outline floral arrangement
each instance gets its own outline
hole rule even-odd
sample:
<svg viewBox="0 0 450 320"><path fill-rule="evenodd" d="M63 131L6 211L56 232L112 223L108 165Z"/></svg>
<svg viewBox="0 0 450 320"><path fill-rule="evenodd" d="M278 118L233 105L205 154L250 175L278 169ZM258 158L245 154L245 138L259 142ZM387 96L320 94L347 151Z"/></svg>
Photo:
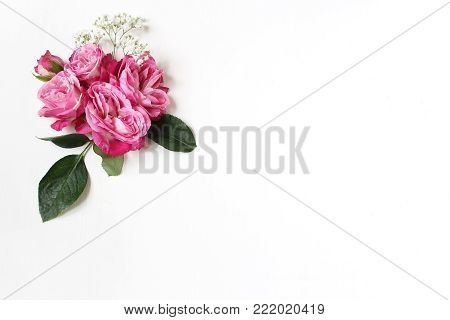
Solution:
<svg viewBox="0 0 450 320"><path fill-rule="evenodd" d="M39 111L40 116L54 119L50 127L57 131L67 128L73 132L55 137L41 138L63 148L75 148L85 146L81 153L64 157L55 163L40 181L38 193L40 215L44 222L59 216L74 204L85 188L88 180L88 173L84 160L86 153L93 147L94 152L102 158L102 166L109 176L116 176L121 173L125 153L143 148L151 140L172 151L191 152L196 146L194 135L187 125L174 116L167 114L167 109L169 105L168 88L164 85L163 70L158 67L146 44L140 42L132 33L143 28L143 19L125 14L111 16L105 15L99 18L94 22L95 30L79 33L75 38L76 48L67 61L46 51L35 67L35 77L46 83L38 90L38 97L44 105Z"/></svg>

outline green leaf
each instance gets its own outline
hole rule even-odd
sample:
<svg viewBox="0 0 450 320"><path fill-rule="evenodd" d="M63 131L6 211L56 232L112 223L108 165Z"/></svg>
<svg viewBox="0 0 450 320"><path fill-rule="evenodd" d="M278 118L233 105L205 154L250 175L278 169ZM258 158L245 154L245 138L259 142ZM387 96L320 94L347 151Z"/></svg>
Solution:
<svg viewBox="0 0 450 320"><path fill-rule="evenodd" d="M158 121L152 121L150 129L148 132L148 137L168 150L180 152L192 152L196 147L195 138L191 130L183 121L176 117L165 113Z"/></svg>
<svg viewBox="0 0 450 320"><path fill-rule="evenodd" d="M88 142L89 138L86 136L82 134L67 134L69 135L58 136L54 137L40 138L39 139L47 141L50 141L56 145L63 148L74 148L82 146Z"/></svg>
<svg viewBox="0 0 450 320"><path fill-rule="evenodd" d="M50 80L52 79L50 77L40 76L42 75L37 75L33 74L34 77L41 81L46 82Z"/></svg>
<svg viewBox="0 0 450 320"><path fill-rule="evenodd" d="M124 156L123 155L119 156L111 156L106 154L96 145L94 145L93 148L94 152L98 155L102 157L102 166L108 175L109 176L119 176L122 170L124 160Z"/></svg>
<svg viewBox="0 0 450 320"><path fill-rule="evenodd" d="M56 74L61 71L63 70L63 66L62 66L59 64L55 62L50 60L51 61L49 61L52 67L53 72Z"/></svg>
<svg viewBox="0 0 450 320"><path fill-rule="evenodd" d="M49 170L39 183L38 195L39 201L39 209L43 222L53 219L60 215L73 204L79 198L86 186L88 178L88 173L84 161L83 155L69 155L57 161Z"/></svg>

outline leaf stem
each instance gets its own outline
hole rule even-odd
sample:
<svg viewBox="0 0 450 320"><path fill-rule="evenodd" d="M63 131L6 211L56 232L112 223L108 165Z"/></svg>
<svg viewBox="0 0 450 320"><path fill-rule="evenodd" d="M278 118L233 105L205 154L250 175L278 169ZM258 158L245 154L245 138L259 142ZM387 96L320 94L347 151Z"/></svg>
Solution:
<svg viewBox="0 0 450 320"><path fill-rule="evenodd" d="M80 155L80 159L81 157L84 158L87 153L92 145L93 145L93 141L91 139L88 144L85 148Z"/></svg>

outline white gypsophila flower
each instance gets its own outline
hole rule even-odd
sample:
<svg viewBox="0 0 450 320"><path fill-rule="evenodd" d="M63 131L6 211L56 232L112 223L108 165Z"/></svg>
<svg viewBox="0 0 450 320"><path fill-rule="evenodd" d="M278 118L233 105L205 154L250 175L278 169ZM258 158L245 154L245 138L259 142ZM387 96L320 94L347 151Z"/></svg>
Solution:
<svg viewBox="0 0 450 320"><path fill-rule="evenodd" d="M108 15L104 15L99 17L95 20L94 25L95 26L101 29L105 29L104 30L110 27L111 23Z"/></svg>
<svg viewBox="0 0 450 320"><path fill-rule="evenodd" d="M96 30L92 30L90 31L82 31L78 33L75 37L75 43L76 47L80 47L81 46L89 43L98 44L102 40L104 36L104 32L103 32Z"/></svg>
<svg viewBox="0 0 450 320"><path fill-rule="evenodd" d="M124 36L119 43L119 45L122 49L125 55L129 54L134 56L138 56L142 54L144 52L148 50L148 45L139 41L137 38L132 35L128 34L129 35Z"/></svg>
<svg viewBox="0 0 450 320"><path fill-rule="evenodd" d="M78 33L77 33L75 37L75 43L76 47L78 47L91 42L91 36L90 32L86 31L82 31Z"/></svg>
<svg viewBox="0 0 450 320"><path fill-rule="evenodd" d="M105 34L103 31L95 30L91 31L91 32L93 40L93 43L98 44L104 38Z"/></svg>
<svg viewBox="0 0 450 320"><path fill-rule="evenodd" d="M100 16L94 21L94 26L100 30L80 33L75 37L75 44L78 46L88 43L98 43L103 40L107 40L112 44L114 57L116 54L118 49L122 49L123 54L130 54L136 56L147 50L147 45L139 41L132 35L129 33L144 27L144 19L140 17L135 17L125 13L120 13L113 16L105 15Z"/></svg>

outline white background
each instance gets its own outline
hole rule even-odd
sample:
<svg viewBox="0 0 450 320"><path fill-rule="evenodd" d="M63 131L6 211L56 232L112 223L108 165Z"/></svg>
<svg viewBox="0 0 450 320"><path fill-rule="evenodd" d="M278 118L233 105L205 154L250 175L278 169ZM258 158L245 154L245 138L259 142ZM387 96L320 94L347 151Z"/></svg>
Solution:
<svg viewBox="0 0 450 320"><path fill-rule="evenodd" d="M448 319L448 302L257 175L247 175L237 170L232 174L196 174L14 295L9 299L218 299L316 302L343 300L339 315L348 317L402 316L412 319L429 313L433 319ZM395 41L271 124L284 127L312 127L302 150L311 173L266 175L272 180L303 201L446 297L450 296L449 221L450 160L449 33L450 5ZM150 1L97 1L64 3L60 1L10 1L6 3L61 40L72 45L72 36L81 29L88 28L98 15L123 11L148 18L149 30L140 38L150 44L152 53L165 70L173 104L170 110L197 131L203 126L260 126L445 3L441 0L413 1ZM177 173L139 174L139 153L128 153L122 176L108 178L101 168L99 158L91 152L86 159L91 181L86 199L63 216L43 225L38 212L37 184L54 161L72 152L34 138L56 134L36 112L41 106L35 95L41 83L30 75L36 60L46 49L66 59L71 51L0 4L1 56L0 99L1 103L0 296L4 297L184 177ZM371 309L369 313L351 311L359 302ZM225 141L222 136L216 147L223 161ZM150 147L146 153L164 153L161 147ZM233 153L237 163L241 154Z"/></svg>

